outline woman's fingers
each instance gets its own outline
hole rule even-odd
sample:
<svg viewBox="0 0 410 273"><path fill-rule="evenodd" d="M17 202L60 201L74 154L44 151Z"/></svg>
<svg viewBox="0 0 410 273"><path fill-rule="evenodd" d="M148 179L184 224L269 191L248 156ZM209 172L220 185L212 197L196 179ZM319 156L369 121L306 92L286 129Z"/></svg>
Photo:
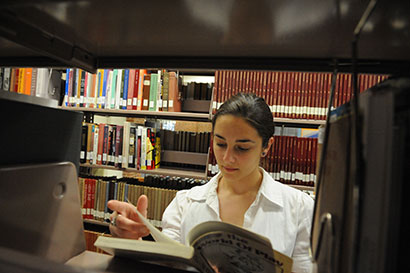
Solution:
<svg viewBox="0 0 410 273"><path fill-rule="evenodd" d="M107 204L108 208L114 211L110 216L111 224L109 227L110 231L113 236L128 238L138 239L142 237L146 236L150 233L148 229L142 222L139 218L135 208L132 204L115 200L110 200ZM146 217L147 213L148 201L147 197L145 195L141 195L138 200L137 205L138 211Z"/></svg>
<svg viewBox="0 0 410 273"><path fill-rule="evenodd" d="M146 218L147 216L148 203L148 199L146 195L141 195L138 199L137 204L137 208L140 213Z"/></svg>
<svg viewBox="0 0 410 273"><path fill-rule="evenodd" d="M125 217L120 214L118 214L115 221L115 225L116 226L112 225L109 226L111 234L114 236L126 238L137 239L147 236L149 234L149 230L148 229L144 224L137 222Z"/></svg>

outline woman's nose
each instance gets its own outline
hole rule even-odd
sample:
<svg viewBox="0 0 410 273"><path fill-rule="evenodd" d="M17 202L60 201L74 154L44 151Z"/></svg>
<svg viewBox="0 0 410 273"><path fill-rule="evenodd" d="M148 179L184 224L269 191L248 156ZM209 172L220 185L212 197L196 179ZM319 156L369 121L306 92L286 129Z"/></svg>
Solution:
<svg viewBox="0 0 410 273"><path fill-rule="evenodd" d="M230 163L235 161L235 157L233 152L232 149L227 148L225 151L223 158L224 162Z"/></svg>

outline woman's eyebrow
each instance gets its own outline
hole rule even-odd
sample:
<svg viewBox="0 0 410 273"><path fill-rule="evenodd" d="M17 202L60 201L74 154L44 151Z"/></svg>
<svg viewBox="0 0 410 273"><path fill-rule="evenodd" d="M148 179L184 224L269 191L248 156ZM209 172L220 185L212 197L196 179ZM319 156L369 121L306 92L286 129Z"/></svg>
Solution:
<svg viewBox="0 0 410 273"><path fill-rule="evenodd" d="M248 142L255 143L255 141L248 139L239 139L234 142L237 142L244 143ZM226 140L223 136L216 134L215 135L215 136L224 140Z"/></svg>

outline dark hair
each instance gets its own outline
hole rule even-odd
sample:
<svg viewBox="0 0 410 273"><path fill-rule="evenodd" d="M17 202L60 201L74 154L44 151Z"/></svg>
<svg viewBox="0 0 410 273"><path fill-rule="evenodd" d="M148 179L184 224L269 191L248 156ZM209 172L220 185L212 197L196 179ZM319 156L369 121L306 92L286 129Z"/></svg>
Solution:
<svg viewBox="0 0 410 273"><path fill-rule="evenodd" d="M218 117L222 115L226 115L228 114L245 119L252 127L256 129L258 133L262 138L262 145L264 148L267 146L269 139L273 136L274 132L274 123L273 116L269 107L263 98L259 97L252 93L239 93L226 100L217 111L212 120L212 124L213 128Z"/></svg>

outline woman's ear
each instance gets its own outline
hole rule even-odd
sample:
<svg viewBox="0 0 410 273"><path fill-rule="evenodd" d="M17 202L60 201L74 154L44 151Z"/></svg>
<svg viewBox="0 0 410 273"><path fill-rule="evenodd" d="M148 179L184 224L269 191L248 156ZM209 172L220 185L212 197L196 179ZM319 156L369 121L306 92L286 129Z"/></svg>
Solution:
<svg viewBox="0 0 410 273"><path fill-rule="evenodd" d="M262 154L261 155L262 157L266 156L273 143L274 139L275 138L271 137L270 138L268 142L266 147L262 150Z"/></svg>

